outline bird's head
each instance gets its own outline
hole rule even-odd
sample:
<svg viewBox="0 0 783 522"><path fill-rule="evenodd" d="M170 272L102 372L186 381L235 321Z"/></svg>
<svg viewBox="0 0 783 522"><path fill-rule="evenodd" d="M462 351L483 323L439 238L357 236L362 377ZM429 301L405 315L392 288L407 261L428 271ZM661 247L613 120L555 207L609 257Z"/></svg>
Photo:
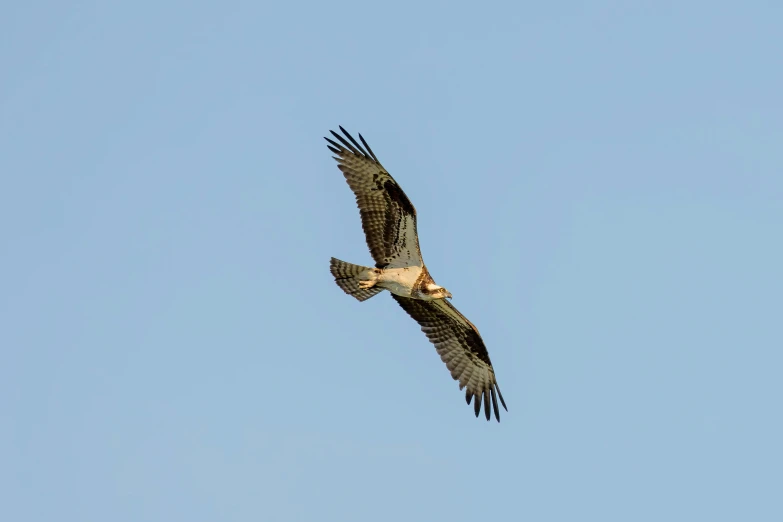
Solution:
<svg viewBox="0 0 783 522"><path fill-rule="evenodd" d="M427 285L427 291L428 295L434 299L452 298L452 294L448 290L441 286L433 284Z"/></svg>

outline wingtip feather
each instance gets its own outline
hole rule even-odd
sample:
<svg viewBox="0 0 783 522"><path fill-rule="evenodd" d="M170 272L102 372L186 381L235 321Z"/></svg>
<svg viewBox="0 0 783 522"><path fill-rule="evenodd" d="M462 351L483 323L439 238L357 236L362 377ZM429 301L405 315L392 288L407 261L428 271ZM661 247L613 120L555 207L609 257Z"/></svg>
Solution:
<svg viewBox="0 0 783 522"><path fill-rule="evenodd" d="M362 143L366 148L374 161L378 164L379 162L376 156L369 145L365 140L361 134L362 133L358 133L359 137Z"/></svg>
<svg viewBox="0 0 783 522"><path fill-rule="evenodd" d="M495 387L497 393L504 410L508 411L502 395L500 391L499 387L496 382Z"/></svg>
<svg viewBox="0 0 783 522"><path fill-rule="evenodd" d="M361 155L361 153L350 143L342 136L330 129L330 133L341 142L344 146L346 148L356 155ZM342 127L341 128L342 131Z"/></svg>
<svg viewBox="0 0 783 522"><path fill-rule="evenodd" d="M356 148L362 153L364 157L369 158L369 155L359 143L354 139L352 135L341 126L339 126L340 129Z"/></svg>
<svg viewBox="0 0 783 522"><path fill-rule="evenodd" d="M337 149L337 154L341 153L344 149L344 147L338 143L331 139L327 137L323 138L332 146ZM334 151L334 149L330 147L330 149Z"/></svg>
<svg viewBox="0 0 783 522"><path fill-rule="evenodd" d="M499 416L499 411L497 397L496 395L494 386L490 388L491 396L494 413L495 417L498 423L500 421Z"/></svg>

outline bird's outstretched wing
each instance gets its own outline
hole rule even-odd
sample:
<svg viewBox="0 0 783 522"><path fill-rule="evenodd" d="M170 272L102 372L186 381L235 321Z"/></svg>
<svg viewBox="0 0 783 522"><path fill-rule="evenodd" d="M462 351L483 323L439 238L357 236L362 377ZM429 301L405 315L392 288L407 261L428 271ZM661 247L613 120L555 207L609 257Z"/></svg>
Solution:
<svg viewBox="0 0 783 522"><path fill-rule="evenodd" d="M498 400L507 412L505 403L498 387L494 371L485 345L476 327L455 308L451 303L444 299L428 301L402 297L395 294L391 295L409 315L420 324L422 330L434 345L442 360L447 366L453 378L459 382L460 389L466 388L466 400L469 405L475 399L474 407L475 415L479 415L483 398L486 419L490 421L490 402L494 412L495 419L499 422Z"/></svg>
<svg viewBox="0 0 783 522"><path fill-rule="evenodd" d="M393 268L412 266L422 266L416 226L416 210L395 180L383 167L360 133L361 146L344 128L340 127L345 137L333 131L330 131L337 141L327 138L328 147L336 156L338 167L343 173L349 186L354 194L361 214L362 225L371 254L378 268L387 267Z"/></svg>

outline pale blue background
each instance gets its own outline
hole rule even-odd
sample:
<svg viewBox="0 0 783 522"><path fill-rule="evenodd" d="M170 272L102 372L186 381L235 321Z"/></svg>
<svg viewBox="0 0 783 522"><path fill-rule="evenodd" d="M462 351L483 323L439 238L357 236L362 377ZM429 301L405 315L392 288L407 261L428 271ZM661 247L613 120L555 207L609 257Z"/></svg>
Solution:
<svg viewBox="0 0 783 522"><path fill-rule="evenodd" d="M783 422L781 414L783 355L783 5L779 2L436 2L49 2L7 2L0 18L0 215L2 287L0 302L0 518L6 521L396 521L400 520L661 521L783 520ZM478 325L488 345L509 410L498 424L476 419L421 331L387 295L359 304L337 289L328 272L329 256L369 263L354 201L321 137L339 124L364 136L418 207L424 256L436 280L454 292L454 304Z"/></svg>

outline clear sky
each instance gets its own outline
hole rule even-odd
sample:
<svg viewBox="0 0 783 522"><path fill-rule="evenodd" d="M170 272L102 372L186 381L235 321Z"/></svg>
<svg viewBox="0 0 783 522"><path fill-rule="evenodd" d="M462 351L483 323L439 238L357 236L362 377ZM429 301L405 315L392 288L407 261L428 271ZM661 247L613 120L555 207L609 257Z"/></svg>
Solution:
<svg viewBox="0 0 783 522"><path fill-rule="evenodd" d="M9 521L397 521L401 520L658 521L783 521L783 383L783 5L779 2L342 2L77 2L9 2L0 20L0 518ZM353 198L321 137L339 125L362 134L417 207L424 258L435 280L454 293L453 303L481 329L509 409L498 423L477 419L419 327L385 294L361 304L342 293L328 273L329 256L370 263Z"/></svg>

